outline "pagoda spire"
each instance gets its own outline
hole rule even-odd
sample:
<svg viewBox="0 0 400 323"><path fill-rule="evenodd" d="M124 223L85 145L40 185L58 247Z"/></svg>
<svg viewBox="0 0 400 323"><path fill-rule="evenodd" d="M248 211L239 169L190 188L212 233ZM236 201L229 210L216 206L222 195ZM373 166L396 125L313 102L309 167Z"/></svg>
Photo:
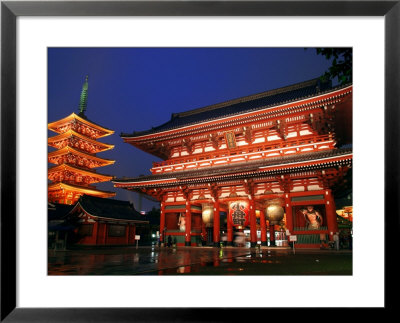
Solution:
<svg viewBox="0 0 400 323"><path fill-rule="evenodd" d="M84 116L85 116L85 113L87 105L88 87L88 75L86 75L85 82L82 87L81 95L80 96L79 111L79 115Z"/></svg>

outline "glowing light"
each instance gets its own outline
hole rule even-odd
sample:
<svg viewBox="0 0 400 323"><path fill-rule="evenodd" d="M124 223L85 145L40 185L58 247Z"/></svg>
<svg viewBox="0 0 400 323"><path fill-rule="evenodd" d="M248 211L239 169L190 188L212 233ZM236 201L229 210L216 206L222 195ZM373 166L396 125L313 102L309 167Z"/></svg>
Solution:
<svg viewBox="0 0 400 323"><path fill-rule="evenodd" d="M202 217L203 223L205 223L207 227L212 225L213 220L214 216L214 210L213 205L207 204L203 204L202 207Z"/></svg>
<svg viewBox="0 0 400 323"><path fill-rule="evenodd" d="M246 227L249 223L249 205L248 201L244 200L240 200L242 201L233 201L229 203L229 219L231 222L233 226L235 226Z"/></svg>

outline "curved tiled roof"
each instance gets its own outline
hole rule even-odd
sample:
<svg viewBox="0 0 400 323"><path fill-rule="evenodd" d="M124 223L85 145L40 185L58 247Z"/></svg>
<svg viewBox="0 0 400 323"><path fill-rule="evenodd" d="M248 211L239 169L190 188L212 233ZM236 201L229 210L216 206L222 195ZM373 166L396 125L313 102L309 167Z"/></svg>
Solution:
<svg viewBox="0 0 400 323"><path fill-rule="evenodd" d="M70 114L70 115L56 121L52 122L48 124L48 129L53 131L59 133L56 128L58 127L56 126L62 123L67 123L72 120L76 119L81 122L95 127L98 128L106 134L101 136L97 138L99 138L110 135L114 133L114 130L109 129L98 124L90 120L83 114L82 113L76 114L74 112Z"/></svg>
<svg viewBox="0 0 400 323"><path fill-rule="evenodd" d="M85 194L86 193L98 195L103 196L107 196L112 197L110 196L114 196L117 194L114 192L104 191L96 189L94 186L81 186L68 183L64 182L56 182L48 184L48 191L53 191L63 189L71 190Z"/></svg>
<svg viewBox="0 0 400 323"><path fill-rule="evenodd" d="M49 168L48 171L49 175L52 172L61 170L65 169L74 171L90 176L95 177L108 178L107 181L113 178L113 176L96 172L90 169L86 169L78 166L65 163L63 164L59 164L55 166Z"/></svg>
<svg viewBox="0 0 400 323"><path fill-rule="evenodd" d="M114 147L114 145L108 144L95 140L94 140L75 131L71 129L70 130L52 137L48 137L48 142L50 146L54 142L59 141L63 139L77 137L83 140L103 148L102 151L115 148Z"/></svg>
<svg viewBox="0 0 400 323"><path fill-rule="evenodd" d="M85 195L82 195L78 201L78 202L85 211L94 216L105 218L123 220L147 221L139 212L135 210L132 204L128 201L123 201L119 200L102 198Z"/></svg>
<svg viewBox="0 0 400 323"><path fill-rule="evenodd" d="M64 220L67 214L71 211L74 206L74 205L61 204L53 202L49 203L48 204L48 221L60 220Z"/></svg>
<svg viewBox="0 0 400 323"><path fill-rule="evenodd" d="M71 153L72 154L83 156L85 158L102 162L107 165L115 163L115 160L112 160L98 157L94 154L85 151L78 148L67 145L67 146L64 147L58 150L54 150L54 151L48 153L48 158L52 157Z"/></svg>
<svg viewBox="0 0 400 323"><path fill-rule="evenodd" d="M213 105L180 113L175 113L171 115L171 120L161 125L145 131L134 132L131 134L121 133L121 137L135 137L164 131L203 122L247 112L255 111L261 109L310 97L343 87L343 86L332 88L331 82L321 82L319 78L312 80L257 94Z"/></svg>

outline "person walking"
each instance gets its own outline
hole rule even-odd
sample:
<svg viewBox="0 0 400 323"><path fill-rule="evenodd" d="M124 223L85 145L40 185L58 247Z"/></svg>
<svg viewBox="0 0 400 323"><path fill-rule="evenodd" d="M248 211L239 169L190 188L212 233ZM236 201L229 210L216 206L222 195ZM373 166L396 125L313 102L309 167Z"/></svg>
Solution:
<svg viewBox="0 0 400 323"><path fill-rule="evenodd" d="M339 250L339 233L337 232L336 231L333 237L333 238L335 245L336 250Z"/></svg>
<svg viewBox="0 0 400 323"><path fill-rule="evenodd" d="M171 236L168 236L168 247L171 247L172 243L172 239Z"/></svg>

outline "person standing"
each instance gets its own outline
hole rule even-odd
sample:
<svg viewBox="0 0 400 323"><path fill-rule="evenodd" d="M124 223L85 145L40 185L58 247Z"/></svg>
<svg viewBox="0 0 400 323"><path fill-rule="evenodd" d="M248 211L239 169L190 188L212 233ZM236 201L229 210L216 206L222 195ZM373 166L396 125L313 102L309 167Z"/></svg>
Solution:
<svg viewBox="0 0 400 323"><path fill-rule="evenodd" d="M333 237L333 238L335 245L336 250L339 250L339 233L337 232L336 231Z"/></svg>
<svg viewBox="0 0 400 323"><path fill-rule="evenodd" d="M172 243L172 239L170 235L168 237L168 247L171 247Z"/></svg>

